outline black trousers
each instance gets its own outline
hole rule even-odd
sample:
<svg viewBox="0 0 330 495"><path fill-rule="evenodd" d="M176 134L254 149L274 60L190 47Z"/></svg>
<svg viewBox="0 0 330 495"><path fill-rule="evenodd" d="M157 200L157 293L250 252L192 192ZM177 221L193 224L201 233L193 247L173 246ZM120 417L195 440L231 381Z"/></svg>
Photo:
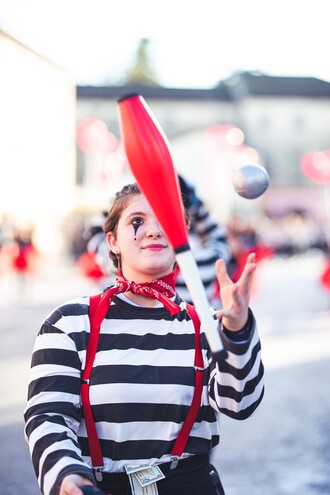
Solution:
<svg viewBox="0 0 330 495"><path fill-rule="evenodd" d="M171 462L159 465L159 466L165 476L165 478L157 482L157 486L159 495L225 495L219 476L214 466L210 463L208 455L201 455L187 458L179 461L176 469L170 469ZM97 486L103 491L105 495L131 495L131 490L129 481L126 473L103 473L103 481L97 482Z"/></svg>

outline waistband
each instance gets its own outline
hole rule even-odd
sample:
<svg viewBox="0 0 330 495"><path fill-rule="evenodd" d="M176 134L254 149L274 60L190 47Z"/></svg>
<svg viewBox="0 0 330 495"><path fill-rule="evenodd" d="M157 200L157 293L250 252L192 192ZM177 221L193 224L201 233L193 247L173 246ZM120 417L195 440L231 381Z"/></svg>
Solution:
<svg viewBox="0 0 330 495"><path fill-rule="evenodd" d="M179 479L182 481L187 477L192 483L194 479L199 480L203 474L207 475L210 461L209 454L205 454L203 455L195 455L179 460L175 469L171 469L172 462L157 464L165 476L165 479L160 480L158 483L163 484L170 484ZM130 486L128 477L126 472L118 473L102 472L103 481L97 481L97 486L105 493L111 493L112 489L114 493L118 492L125 493L125 492L130 493Z"/></svg>

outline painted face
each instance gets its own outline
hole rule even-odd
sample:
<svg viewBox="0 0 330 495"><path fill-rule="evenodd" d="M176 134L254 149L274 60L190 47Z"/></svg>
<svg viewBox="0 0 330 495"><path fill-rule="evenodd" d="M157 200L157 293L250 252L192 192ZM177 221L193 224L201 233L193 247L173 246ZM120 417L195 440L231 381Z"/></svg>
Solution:
<svg viewBox="0 0 330 495"><path fill-rule="evenodd" d="M126 209L122 213L117 226L117 234L116 239L111 231L107 235L107 239L110 249L114 252L120 253L122 271L126 278L138 282L143 282L148 280L166 275L172 271L175 260L174 252L163 234L159 225L146 199L140 194L131 197L130 201Z"/></svg>

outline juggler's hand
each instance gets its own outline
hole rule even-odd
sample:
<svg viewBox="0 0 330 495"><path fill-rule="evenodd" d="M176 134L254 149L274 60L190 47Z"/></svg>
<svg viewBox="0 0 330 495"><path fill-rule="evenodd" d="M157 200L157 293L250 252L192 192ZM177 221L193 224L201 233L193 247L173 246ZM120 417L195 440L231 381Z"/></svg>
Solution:
<svg viewBox="0 0 330 495"><path fill-rule="evenodd" d="M250 253L247 258L243 271L238 281L234 283L229 276L227 272L225 262L221 259L217 260L215 267L220 290L220 298L222 302L222 309L216 312L217 318L222 318L222 323L226 329L235 332L241 330L247 322L248 316L248 309L250 297L251 283L256 266L255 259L255 253Z"/></svg>
<svg viewBox="0 0 330 495"><path fill-rule="evenodd" d="M67 475L63 480L61 484L60 489L59 495L82 495L82 491L81 491L80 487L88 485L94 486L92 482L89 479L77 474L73 474L71 475Z"/></svg>

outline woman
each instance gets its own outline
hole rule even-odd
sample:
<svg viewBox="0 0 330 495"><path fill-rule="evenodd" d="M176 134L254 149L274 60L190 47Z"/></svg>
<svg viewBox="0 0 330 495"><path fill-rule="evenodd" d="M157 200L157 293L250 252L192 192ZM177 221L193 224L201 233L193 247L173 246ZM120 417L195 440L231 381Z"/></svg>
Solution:
<svg viewBox="0 0 330 495"><path fill-rule="evenodd" d="M196 193L195 187L181 175L179 175L179 183L184 206L189 214L189 243L197 265L201 280L204 286L205 292L211 306L219 309L221 307L217 282L214 266L217 259L224 259L227 266L231 255L228 243L226 229L217 223L202 201ZM82 256L80 261L94 261L88 274L85 269L86 276L93 277L95 270L99 277L100 290L110 285L116 276L113 270L109 265L109 259L108 246L103 227L108 212L104 211L101 215L94 217L84 233L84 237L87 241L87 250ZM178 269L176 280L176 289L182 299L192 304L191 296L182 275ZM91 264L87 263L85 268Z"/></svg>
<svg viewBox="0 0 330 495"><path fill-rule="evenodd" d="M37 337L32 359L28 403L25 411L26 433L34 466L42 493L53 495L81 495L80 486L96 484L105 494L120 495L132 494L199 495L203 491L209 495L223 495L223 491L218 474L209 461L210 451L220 441L216 416L218 411L238 419L245 419L253 413L263 397L263 368L260 357L260 345L253 315L248 306L250 285L255 266L253 253L249 256L240 280L233 285L222 260L217 261L215 268L221 289L222 310L213 313L219 320L219 329L227 357L218 362L213 358L202 330L201 339L203 366L194 371L195 339L195 326L186 305L175 292L175 256L146 200L135 185L127 185L117 195L105 223L105 231L110 250L110 256L119 270L115 286L105 293L97 309L100 332L90 380L85 380L83 385L89 384L89 397L96 428L96 440L89 445L81 403L81 376L86 364L86 349L90 330L88 297L74 299L59 307L46 319ZM195 374L203 371L204 386L198 414L182 454L177 461L171 453L193 399ZM94 443L100 444L102 469L92 469L91 453ZM91 321L96 325L96 315Z"/></svg>

